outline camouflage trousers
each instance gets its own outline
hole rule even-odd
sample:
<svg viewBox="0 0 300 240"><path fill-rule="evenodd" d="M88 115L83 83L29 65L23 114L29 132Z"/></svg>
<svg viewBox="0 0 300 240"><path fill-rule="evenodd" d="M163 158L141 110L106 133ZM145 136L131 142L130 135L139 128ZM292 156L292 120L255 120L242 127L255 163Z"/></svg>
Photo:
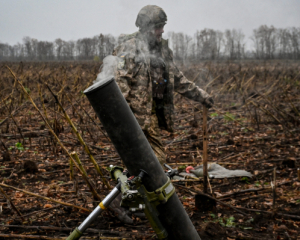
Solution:
<svg viewBox="0 0 300 240"><path fill-rule="evenodd" d="M166 157L165 150L163 146L160 133L160 129L158 124L158 120L156 114L152 114L151 117L151 122L150 127L146 130L144 130L144 133L157 158L162 166L163 166L164 163L166 163Z"/></svg>

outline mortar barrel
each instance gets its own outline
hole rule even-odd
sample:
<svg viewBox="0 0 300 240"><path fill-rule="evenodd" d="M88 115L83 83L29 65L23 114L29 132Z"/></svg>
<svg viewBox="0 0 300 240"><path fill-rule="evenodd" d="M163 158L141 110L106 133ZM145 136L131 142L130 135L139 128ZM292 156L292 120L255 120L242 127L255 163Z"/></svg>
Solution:
<svg viewBox="0 0 300 240"><path fill-rule="evenodd" d="M131 175L138 175L141 169L145 170L147 173L143 179L143 183L148 191L153 191L164 185L167 181L167 177L162 168L153 151L128 104L122 94L114 78L108 78L96 83L84 91L93 108L105 129L114 146ZM159 213L159 218L169 235L169 239L182 240L191 239L196 240L200 238L191 221L181 203L175 192L166 203L158 205L157 209Z"/></svg>

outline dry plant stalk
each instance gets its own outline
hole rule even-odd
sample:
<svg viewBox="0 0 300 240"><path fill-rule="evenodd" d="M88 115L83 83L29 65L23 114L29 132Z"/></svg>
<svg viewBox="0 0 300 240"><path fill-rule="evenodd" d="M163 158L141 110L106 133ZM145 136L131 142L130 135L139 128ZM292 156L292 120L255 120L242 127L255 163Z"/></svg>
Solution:
<svg viewBox="0 0 300 240"><path fill-rule="evenodd" d="M36 105L30 95L26 90L22 84L17 78L16 76L11 69L7 66L5 67L7 67L17 83L18 83L23 91L27 96L33 105L40 115L51 133L62 148L70 158L74 164L81 174L83 178L87 184L95 199L100 200L101 202L101 198L96 191L88 179L89 178L86 178L81 170L69 152L57 136L51 127L48 122L44 117L41 112Z"/></svg>
<svg viewBox="0 0 300 240"><path fill-rule="evenodd" d="M25 143L25 139L22 133L21 129L17 123L11 111L10 110L10 109L4 101L5 108L6 107L9 112L9 114L15 125L16 125L17 129L21 136L23 140L23 145Z"/></svg>
<svg viewBox="0 0 300 240"><path fill-rule="evenodd" d="M23 103L22 104L22 105L13 112L12 113L13 116L17 114L20 110L27 102L27 101ZM1 123L0 121L0 126L2 126L5 122L6 124L6 121L11 117L9 117L5 118Z"/></svg>
<svg viewBox="0 0 300 240"><path fill-rule="evenodd" d="M87 111L86 111L84 107L82 107L80 101L75 99L74 100L78 105L84 112L94 124L103 135L109 142L111 142L107 135L105 134L99 125L100 124L97 124ZM77 113L79 116L79 113L75 107L74 108L73 102L70 98L68 94L64 89L65 87L61 84L59 83L61 87L62 88L60 92L66 97L73 108Z"/></svg>
<svg viewBox="0 0 300 240"><path fill-rule="evenodd" d="M246 83L241 86L244 87L245 87L245 92L249 86L251 82L255 77L255 75L254 75L248 79Z"/></svg>
<svg viewBox="0 0 300 240"><path fill-rule="evenodd" d="M30 235L12 234L0 234L1 239L2 238L6 238L23 239L31 239L48 240L63 240L67 239L65 237L61 237L57 238L58 237L52 237L37 235ZM98 237L84 237L84 239L99 240L101 239L106 240L129 240L133 238L131 238L115 237L109 237L103 236L105 237L100 236Z"/></svg>
<svg viewBox="0 0 300 240"><path fill-rule="evenodd" d="M203 196L207 196L206 197L219 203L236 211L237 212L238 212L246 216L247 216L249 215L241 211L235 207L231 205L225 203L215 198L200 191L196 190L192 188L185 187L181 185L175 183L173 184L179 187L187 190L190 191L194 192Z"/></svg>
<svg viewBox="0 0 300 240"><path fill-rule="evenodd" d="M271 112L257 104L252 101L249 102L254 105L256 107L260 109L268 115L270 116L276 121L280 124L283 125L281 121L276 118Z"/></svg>
<svg viewBox="0 0 300 240"><path fill-rule="evenodd" d="M9 202L12 207L20 217L24 223L25 220L21 213L19 211L15 206L9 197L1 187L0 186L0 191L7 200L8 202L9 200Z"/></svg>
<svg viewBox="0 0 300 240"><path fill-rule="evenodd" d="M76 161L78 165L82 171L85 175L87 178L87 173L80 160L76 152L74 150L71 154L71 155Z"/></svg>
<svg viewBox="0 0 300 240"><path fill-rule="evenodd" d="M36 235L29 235L13 234L0 234L0 238L6 238L23 239L38 239L42 240L40 239L47 240L63 240L66 238L58 238L54 237L56 238L46 236Z"/></svg>
<svg viewBox="0 0 300 240"><path fill-rule="evenodd" d="M249 131L253 131L252 130L248 128L235 119L231 117L231 116L226 113L224 114L223 115L227 117L232 121L233 121L239 125L243 127ZM214 110L219 114L222 115L222 114L221 110L218 109L214 107L210 108Z"/></svg>
<svg viewBox="0 0 300 240"><path fill-rule="evenodd" d="M268 98L263 95L259 94L260 95L261 95L263 99L267 101L270 106L281 116L283 120L286 120L285 115L284 117L283 113L290 116L289 114L284 111L285 110L280 109L280 107L274 106L276 105L272 103Z"/></svg>
<svg viewBox="0 0 300 240"><path fill-rule="evenodd" d="M76 208L89 212L91 212L90 210L83 207L78 206L68 203L60 201L50 198L39 195L35 193L30 192L25 190L14 187L6 184L0 183L0 186L10 188L15 190L18 191L25 193L29 195L49 201L63 205Z"/></svg>
<svg viewBox="0 0 300 240"><path fill-rule="evenodd" d="M13 96L14 91L16 86L16 81L13 86L12 92L5 98L0 102L0 106L2 103L3 102L4 102L9 98L12 96Z"/></svg>
<svg viewBox="0 0 300 240"><path fill-rule="evenodd" d="M44 100L42 96L40 84L38 84L38 90L40 98L44 112L46 120L49 122L49 121L45 105L44 104Z"/></svg>
<svg viewBox="0 0 300 240"><path fill-rule="evenodd" d="M109 189L111 189L111 187L108 181L105 179L101 169L100 168L93 156L89 149L89 148L85 142L75 126L67 113L61 104L57 97L53 92L49 86L45 83L45 84L55 99L59 107L62 111L66 119L72 128L73 131L84 148L85 152L88 154L89 158L94 165L94 166L96 170L100 176L103 182L108 188Z"/></svg>
<svg viewBox="0 0 300 240"><path fill-rule="evenodd" d="M220 93L224 90L226 86L233 78L232 77L226 81L223 85L223 87L217 92Z"/></svg>
<svg viewBox="0 0 300 240"><path fill-rule="evenodd" d="M87 111L83 108L78 100L75 100L76 102L85 113L94 124L103 135L110 143L111 141L109 138L103 131L99 125L100 124L97 124ZM71 104L72 104L72 100L71 102L67 94L66 95L67 97Z"/></svg>
<svg viewBox="0 0 300 240"><path fill-rule="evenodd" d="M72 181L74 178L74 173L73 164L71 159L69 159L70 173L70 180Z"/></svg>
<svg viewBox="0 0 300 240"><path fill-rule="evenodd" d="M205 86L204 90L207 91L208 86L212 85L213 82L218 79L221 75L219 75L211 81Z"/></svg>

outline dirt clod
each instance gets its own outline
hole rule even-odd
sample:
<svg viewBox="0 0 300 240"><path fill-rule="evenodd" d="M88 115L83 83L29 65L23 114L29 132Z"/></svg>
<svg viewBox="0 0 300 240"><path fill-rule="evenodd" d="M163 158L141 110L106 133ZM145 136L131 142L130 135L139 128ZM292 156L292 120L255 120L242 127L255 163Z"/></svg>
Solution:
<svg viewBox="0 0 300 240"><path fill-rule="evenodd" d="M282 163L283 165L288 167L291 168L295 168L296 166L296 162L293 160L284 160Z"/></svg>
<svg viewBox="0 0 300 240"><path fill-rule="evenodd" d="M204 195L197 194L196 196L195 194L195 205L196 209L200 212L205 212L212 211L216 209L216 201L212 199L207 197Z"/></svg>
<svg viewBox="0 0 300 240"><path fill-rule="evenodd" d="M36 163L34 161L28 160L24 162L23 169L24 167L25 172L33 174L37 172L38 172L38 168Z"/></svg>
<svg viewBox="0 0 300 240"><path fill-rule="evenodd" d="M7 151L6 150L3 154L3 161L11 161L12 160L9 152Z"/></svg>
<svg viewBox="0 0 300 240"><path fill-rule="evenodd" d="M209 222L208 222L205 227L205 233L206 233L211 236L214 237L216 237L224 235L226 231L224 229L219 223Z"/></svg>

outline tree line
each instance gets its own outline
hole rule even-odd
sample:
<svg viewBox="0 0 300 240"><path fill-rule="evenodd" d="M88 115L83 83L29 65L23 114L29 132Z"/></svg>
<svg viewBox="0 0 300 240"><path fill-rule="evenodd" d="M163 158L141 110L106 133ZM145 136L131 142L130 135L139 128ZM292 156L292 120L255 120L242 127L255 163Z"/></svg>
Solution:
<svg viewBox="0 0 300 240"><path fill-rule="evenodd" d="M91 38L83 38L76 41L65 41L59 38L53 42L45 41L39 41L36 39L28 37L23 37L23 43L18 43L12 46L8 44L0 43L0 60L17 61L61 61L84 60L101 60L107 55L111 54L117 42L117 38L116 38L109 34L107 35L100 34Z"/></svg>
<svg viewBox="0 0 300 240"><path fill-rule="evenodd" d="M245 34L241 31L236 29L221 31L210 29L205 29L197 32L192 36L183 33L167 32L167 37L175 59L182 61L212 60L227 59L235 60L244 59L300 59L300 27L282 28L276 28L272 26L263 25L258 28L254 29L249 41L246 41ZM36 39L28 37L24 37L22 43L18 43L12 46L8 44L0 43L0 61L61 61L84 60L91 60L100 61L106 56L112 53L113 49L123 40L124 34L120 35L119 37L115 37L109 34L107 35L100 34L90 38L83 38L76 41L65 41L59 38L53 42L45 41L39 41Z"/></svg>

